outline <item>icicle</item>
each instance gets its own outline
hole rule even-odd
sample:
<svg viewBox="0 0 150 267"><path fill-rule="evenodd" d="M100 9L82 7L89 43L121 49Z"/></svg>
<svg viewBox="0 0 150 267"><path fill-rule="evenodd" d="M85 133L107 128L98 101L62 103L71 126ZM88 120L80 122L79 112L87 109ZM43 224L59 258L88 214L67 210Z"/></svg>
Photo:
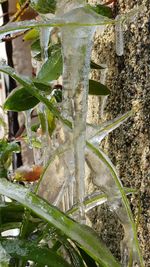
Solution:
<svg viewBox="0 0 150 267"><path fill-rule="evenodd" d="M49 140L48 123L46 113L46 109L45 104L44 106L41 102L38 106L38 111L42 126L42 129L41 130L43 131L41 137L42 146L43 154L42 156L43 166L46 166L47 163L49 158Z"/></svg>
<svg viewBox="0 0 150 267"><path fill-rule="evenodd" d="M117 128L121 125L131 116L132 116L132 111L130 111L126 113L117 117L116 118L109 121L104 122L104 123L99 126L95 125L92 125L88 124L87 127L87 134L86 136L87 138L90 142L91 143L96 146L99 146L100 142L111 132Z"/></svg>
<svg viewBox="0 0 150 267"><path fill-rule="evenodd" d="M75 182L73 178L73 181L69 183L68 187L69 189L69 206L72 207L74 203L74 191L75 185L74 184Z"/></svg>
<svg viewBox="0 0 150 267"><path fill-rule="evenodd" d="M26 132L27 134L29 144L29 148L32 149L33 148L32 145L32 137L31 122L31 114L32 110L30 109L31 110L24 111L25 119Z"/></svg>
<svg viewBox="0 0 150 267"><path fill-rule="evenodd" d="M76 190L76 194L77 200L80 206L80 218L84 218L84 212L83 201L85 194L85 186L84 182L85 174L84 166L85 162L84 154L85 148L86 117L87 109L88 83L88 76L90 69L90 59L93 34L95 30L95 27L83 27L72 26L63 28L61 28L62 43L62 47L64 63L63 76L64 96L64 108L65 106L64 114L68 119L72 118L73 126L73 145L75 164L75 172ZM75 10L85 4L85 1L70 1L70 9L74 7ZM80 14L80 10L76 12L72 10L72 15L71 19L79 19ZM69 7L69 3L65 1L59 1L60 6L67 4L68 9ZM74 55L74 51L76 51L76 55ZM83 17L86 17L85 13ZM64 8L60 10L64 10Z"/></svg>
<svg viewBox="0 0 150 267"><path fill-rule="evenodd" d="M42 55L42 60L44 64L48 59L48 48L50 35L52 28L53 27L42 27L40 33L40 40Z"/></svg>
<svg viewBox="0 0 150 267"><path fill-rule="evenodd" d="M82 0L76 0L70 1L66 0L64 1L58 1L57 7L58 5L57 13L60 17L54 19L60 24L66 26L61 28L63 56L64 60L63 81L64 91L62 107L63 105L63 116L70 120L72 123L73 129L73 133L60 123L61 128L57 135L57 143L60 145L65 145L67 141L70 147L62 156L58 155L55 159L53 163L49 165L44 175L39 188L39 194L49 201L55 201L56 197L50 192L48 195L48 189L44 194L45 185L51 185L53 180L51 177L54 176L54 184L56 185L55 191L57 196L62 188L66 179L70 174L70 170L72 169L73 177L75 168L74 163L74 157L75 159L76 171L75 175L76 179L75 183L77 188L77 196L73 196L71 202L77 199L81 207L82 205L81 212L83 215L84 211L82 204L84 197L84 165L85 161L84 157L85 141L86 118L88 90L88 76L90 68L90 54L93 34L95 30L95 25L93 28L93 24L104 24L111 20L97 14L85 7L86 1ZM58 170L60 166L66 166L67 163L67 168L64 168L60 173ZM83 27L82 24L87 25L87 23L92 25L88 27ZM73 26L73 24L82 25L80 26ZM67 169L69 169L69 174L67 170ZM53 173L50 176L49 173ZM64 12L68 11L68 13ZM72 183L71 179L70 183Z"/></svg>
<svg viewBox="0 0 150 267"><path fill-rule="evenodd" d="M122 56L124 53L124 31L122 22L121 17L121 15L118 15L116 18L115 28L116 40L116 53L118 56Z"/></svg>
<svg viewBox="0 0 150 267"><path fill-rule="evenodd" d="M40 103L39 106L39 112L42 118L43 118L43 122L45 126L44 132L42 134L42 138L41 136L42 142L43 156L43 164L45 167L47 163L49 158L51 147L50 148L50 143L48 127L48 123L46 111L46 106ZM40 30L40 40L42 59L42 64L44 64L48 59L48 50L50 35L53 28L54 27L42 27ZM47 14L47 15L43 15L44 20L46 20L48 15L48 19L49 18L53 18L54 15L52 14Z"/></svg>
<svg viewBox="0 0 150 267"><path fill-rule="evenodd" d="M67 194L68 196L68 201L66 202L71 202L69 201L70 197L71 191L69 195L67 192L68 192L68 188L72 188L69 186L72 185L73 181L72 180L72 176L70 175L68 175L67 179L65 180L55 200L53 203L53 205L58 206L59 206L60 203L63 197L63 196ZM68 167L66 163L65 166L65 171L67 167L68 170ZM70 208L70 204L66 204L69 205ZM72 194L71 199L73 196ZM68 172L69 173L69 169ZM73 203L72 204L73 206Z"/></svg>

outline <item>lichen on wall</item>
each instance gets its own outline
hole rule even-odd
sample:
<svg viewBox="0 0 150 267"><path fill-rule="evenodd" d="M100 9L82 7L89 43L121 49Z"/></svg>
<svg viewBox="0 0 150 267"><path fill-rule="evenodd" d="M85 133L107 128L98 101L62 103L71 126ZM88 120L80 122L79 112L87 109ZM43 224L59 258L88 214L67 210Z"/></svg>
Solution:
<svg viewBox="0 0 150 267"><path fill-rule="evenodd" d="M144 13L140 13L137 19L128 26L124 33L125 44L124 55L120 57L115 54L115 35L113 26L108 26L102 37L97 34L95 40L93 51L93 59L98 63L104 63L108 65L107 85L111 91L111 93L106 102L103 120L111 119L133 108L134 112L133 117L126 122L106 138L102 145L105 150L117 168L119 174L124 185L128 187L137 188L139 193L131 197L131 206L136 222L140 213L138 228L138 233L143 255L145 262L145 266L148 267L150 263L148 243L150 239L149 202L149 191L148 182L149 178L150 138L150 130L149 126L150 116L150 82L149 77L150 71L149 62L150 48L149 50L150 40L149 36L150 32L150 3L148 0L140 1L131 1L119 0L115 6L114 11L114 16L125 12L138 5L144 4ZM120 255L119 243L122 238L123 232L119 224L115 215L110 212L108 208L103 206L90 213L90 217L96 230L99 232L102 238L119 259ZM89 104L90 114L90 121L98 122L98 116L101 123L100 110L101 100L96 100L98 104L96 106L91 99ZM99 79L100 76L98 71L94 71L93 77Z"/></svg>

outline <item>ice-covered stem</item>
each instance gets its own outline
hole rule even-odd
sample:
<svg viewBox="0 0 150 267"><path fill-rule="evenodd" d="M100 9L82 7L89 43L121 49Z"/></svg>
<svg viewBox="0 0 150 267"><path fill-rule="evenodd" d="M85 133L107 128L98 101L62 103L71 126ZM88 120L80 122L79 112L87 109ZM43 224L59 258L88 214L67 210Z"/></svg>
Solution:
<svg viewBox="0 0 150 267"><path fill-rule="evenodd" d="M76 191L76 195L77 201L81 207L80 212L81 218L85 217L84 216L84 211L83 202L85 194L85 180L84 182L85 174L85 143L86 123L87 107L88 85L88 77L90 69L90 59L92 42L93 34L95 27L67 26L61 28L62 47L63 61L64 65L63 70L63 85L64 89L63 93L64 109L64 115L67 119L71 119L73 127L73 136L72 138L73 142L72 146L74 151L75 171ZM74 10L79 7L84 6L85 1L59 1L59 13L64 11L67 4L67 11ZM78 15L77 12L71 14L74 16Z"/></svg>
<svg viewBox="0 0 150 267"><path fill-rule="evenodd" d="M124 229L124 238L121 245L122 259L123 266L126 267L128 262L132 262L129 266L133 266L132 264L138 262L142 265L139 266L144 267L141 253L138 241L137 235L136 228L130 207L128 200L126 197L122 184L119 178L115 168L109 158L99 149L98 149L88 142L87 143L86 160L92 172L94 179L94 183L101 188L101 189L107 196L109 204L111 209L115 211Z"/></svg>
<svg viewBox="0 0 150 267"><path fill-rule="evenodd" d="M31 122L31 111L33 110L26 110L28 111L24 111L25 119L25 123L27 136L29 145L29 148L32 149L33 148L32 145L32 137Z"/></svg>
<svg viewBox="0 0 150 267"><path fill-rule="evenodd" d="M48 59L48 47L50 35L50 33L52 29L52 27L43 27L42 29L41 27L40 36L40 42L42 54L42 63L44 64Z"/></svg>

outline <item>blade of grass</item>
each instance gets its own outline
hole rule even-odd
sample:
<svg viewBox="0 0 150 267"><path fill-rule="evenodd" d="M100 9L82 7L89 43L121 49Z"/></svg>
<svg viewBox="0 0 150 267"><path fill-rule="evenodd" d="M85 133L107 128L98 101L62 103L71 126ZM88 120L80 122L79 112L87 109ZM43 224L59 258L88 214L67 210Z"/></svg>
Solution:
<svg viewBox="0 0 150 267"><path fill-rule="evenodd" d="M122 199L123 202L127 213L128 218L129 218L133 233L134 237L134 240L137 251L139 258L141 266L142 267L144 267L143 259L142 257L140 248L137 235L136 226L134 222L133 216L132 213L129 202L126 196L126 194L118 176L114 167L113 166L113 165L107 156L99 149L98 149L91 144L92 143L86 142L88 149L89 149L98 156L103 163L108 167L115 182L120 192Z"/></svg>
<svg viewBox="0 0 150 267"><path fill-rule="evenodd" d="M119 267L120 265L110 252L103 243L100 242L99 238L95 232L90 228L84 225L79 224L71 219L62 212L55 207L49 204L45 201L31 192L27 189L23 187L9 182L5 179L0 179L0 194L2 194L17 201L27 208L31 210L41 218L61 231L71 239L74 241L84 250L96 261L101 264L105 267Z"/></svg>

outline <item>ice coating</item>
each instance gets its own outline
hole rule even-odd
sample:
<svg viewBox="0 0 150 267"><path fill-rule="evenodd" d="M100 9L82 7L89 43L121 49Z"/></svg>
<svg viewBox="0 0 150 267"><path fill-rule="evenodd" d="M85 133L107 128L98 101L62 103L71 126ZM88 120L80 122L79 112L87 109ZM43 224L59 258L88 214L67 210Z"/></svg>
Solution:
<svg viewBox="0 0 150 267"><path fill-rule="evenodd" d="M62 133L61 140L58 140L58 145L63 145L69 142L69 148L61 155L57 154L53 162L49 166L44 175L46 179L43 179L44 188L39 188L40 195L49 200L50 200L51 191L47 189L48 184L53 184L52 180L57 186L56 190L51 190L56 193L52 201L58 206L61 200L64 211L69 209L75 199L80 207L80 215L79 220L83 222L85 209L83 203L85 195L85 175L84 171L85 157L85 148L86 144L85 140L86 124L87 103L88 89L88 76L90 68L90 58L93 35L96 28L93 25L97 23L99 16L99 21L104 19L86 8L84 1L58 1L58 9L57 13L63 22L65 16L66 26L62 25L61 30L62 50L64 67L63 72L63 116L72 122L72 132L70 131L62 125L60 126ZM126 256L126 250L129 256L131 249L134 255L135 250L133 238L133 234L127 214L122 202L120 192L107 166L94 154L90 151L86 152L86 159L92 171L95 176L93 181L98 186L107 194L110 208L116 212L124 228L125 234L122 244L122 261L125 267L128 260ZM104 129L102 139L109 132ZM71 188L72 195L70 198L68 188ZM98 138L96 144L102 140ZM76 187L76 192L74 192L74 184ZM92 138L99 137L98 134ZM75 173L75 180L72 178ZM64 15L64 11L69 12ZM82 23L87 26L83 27ZM50 181L50 176L53 177ZM67 5L67 11L65 8Z"/></svg>
<svg viewBox="0 0 150 267"><path fill-rule="evenodd" d="M64 169L62 177L69 177L70 173L69 169L75 170L75 180L72 185L72 192L74 192L74 184L76 187L75 199L82 205L85 193L84 192L84 180L85 176L84 169L85 160L84 156L85 146L86 119L87 109L88 85L88 77L90 69L90 59L93 35L95 31L95 26L92 25L84 27L77 25L71 25L71 23L79 24L84 23L93 24L97 22L105 21L106 18L98 15L85 6L86 2L81 0L79 1L58 1L56 14L63 20L65 17L65 21L68 26L61 27L62 52L64 65L63 72L63 88L64 86L63 95L63 116L71 121L73 126L73 131L69 132L63 125L61 130L64 136L64 140L60 140L59 144L64 144L68 139L71 147L70 152L67 152L63 155L63 159L59 158L60 161L64 161L64 166L68 166ZM63 188L67 188L64 185L65 179L61 178L61 193ZM72 203L74 199L70 199L70 203ZM69 167L71 158L71 168ZM81 211L83 214L83 207ZM73 176L74 171L72 171ZM74 154L71 152L74 151Z"/></svg>
<svg viewBox="0 0 150 267"><path fill-rule="evenodd" d="M40 102L37 109L39 114L43 118L45 126L45 132L41 135L42 149L42 161L44 166L46 166L47 163L49 158L50 142L48 128L48 122L47 118L46 109L45 105L41 103ZM41 27L40 32L40 39L41 53L42 61L40 64L40 69L42 64L43 65L48 59L48 50L50 38L50 35L53 28L51 27Z"/></svg>
<svg viewBox="0 0 150 267"><path fill-rule="evenodd" d="M86 137L90 142L91 143L97 147L104 138L111 132L117 128L121 125L132 115L132 111L130 111L126 113L117 117L116 118L109 121L107 121L101 124L100 126L96 125L92 125L88 124L87 127L87 133Z"/></svg>
<svg viewBox="0 0 150 267"><path fill-rule="evenodd" d="M1 244L0 242L0 262L2 267L8 267L9 266L9 262L11 257L10 256L6 251Z"/></svg>
<svg viewBox="0 0 150 267"><path fill-rule="evenodd" d="M62 50L64 66L63 71L63 85L64 89L63 100L65 109L63 111L64 116L72 121L73 128L72 147L74 154L75 175L76 191L76 199L80 206L80 219L84 217L84 211L83 202L85 195L85 148L86 126L87 105L88 89L88 77L90 69L90 60L93 34L95 30L95 27L88 26L88 27L71 26L69 27L62 27L61 30ZM84 8L80 7L82 5L84 7L85 1L59 1L59 5L62 6L67 4L68 10L70 6L71 11L66 16L67 21L74 20L75 17L78 20L84 20L89 15L84 12Z"/></svg>
<svg viewBox="0 0 150 267"><path fill-rule="evenodd" d="M112 171L110 171L110 170L103 160L99 159L101 158L91 150L87 148L86 153L86 161L88 165L91 170L93 179L93 183L98 186L101 190L101 191L105 193L107 197L107 203L111 211L116 213L118 217L118 218L122 225L124 230L124 237L121 243L121 250L122 260L123 266L127 267L130 260L130 255L132 255L132 266L137 262L139 262L139 257L137 251L133 229L131 225L131 220L132 220L127 213L127 211L123 202L120 190L115 181L112 173L114 173L121 187L123 187L120 179L114 166L108 157L99 149L100 152L104 159L108 161Z"/></svg>
<svg viewBox="0 0 150 267"><path fill-rule="evenodd" d="M121 17L119 14L116 18L115 30L116 42L116 53L118 56L122 56L124 53L124 35L123 22L121 21Z"/></svg>
<svg viewBox="0 0 150 267"><path fill-rule="evenodd" d="M50 142L48 128L48 123L47 119L46 108L44 104L43 103L39 103L38 108L37 108L39 116L42 118L42 122L44 125L44 129L45 127L44 131L43 129L40 130L44 132L42 133L40 138L42 143L42 162L43 166L46 166L47 163L49 158Z"/></svg>
<svg viewBox="0 0 150 267"><path fill-rule="evenodd" d="M42 60L44 64L48 59L48 47L49 43L50 33L52 29L52 27L42 27L40 31L40 42L42 54Z"/></svg>
<svg viewBox="0 0 150 267"><path fill-rule="evenodd" d="M32 149L32 137L31 122L31 110L26 110L28 111L24 111L25 119L25 123L27 136L28 138L29 148Z"/></svg>

